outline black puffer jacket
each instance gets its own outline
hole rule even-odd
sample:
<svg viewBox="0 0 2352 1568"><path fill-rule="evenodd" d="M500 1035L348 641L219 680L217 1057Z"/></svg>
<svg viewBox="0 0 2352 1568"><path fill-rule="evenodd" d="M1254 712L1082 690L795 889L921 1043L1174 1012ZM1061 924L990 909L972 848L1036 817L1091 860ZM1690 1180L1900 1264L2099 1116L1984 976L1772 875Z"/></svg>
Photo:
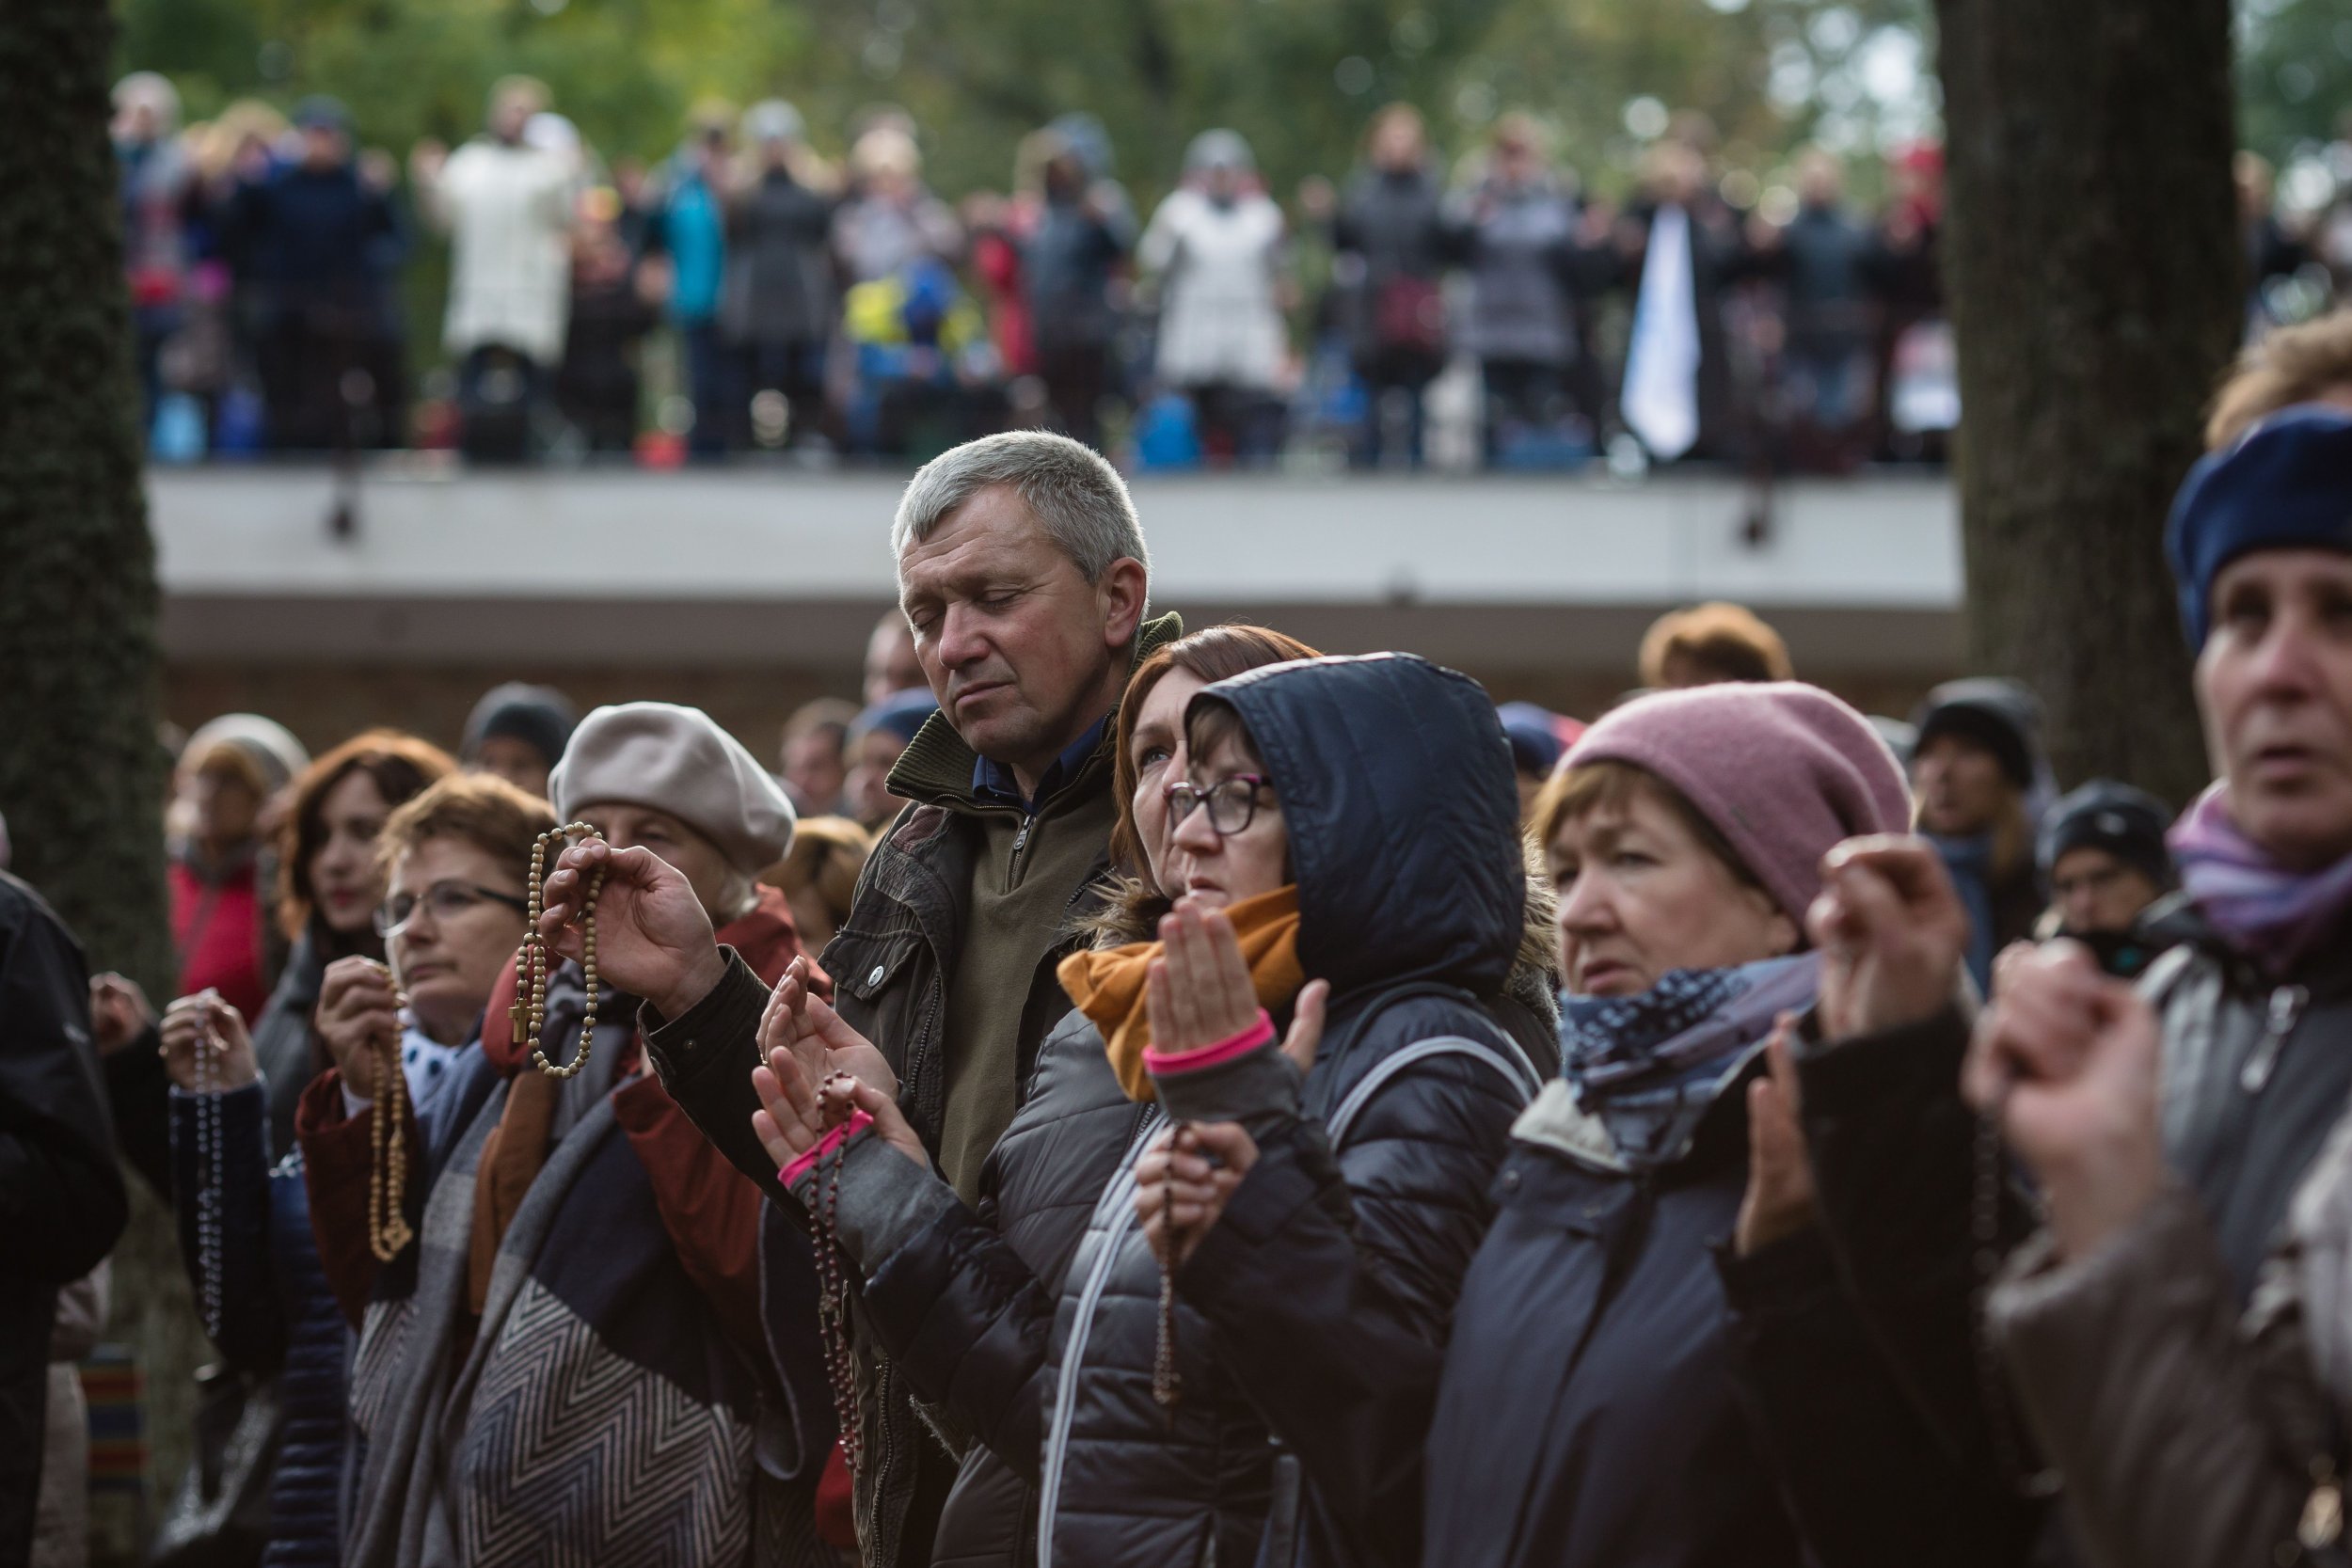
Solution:
<svg viewBox="0 0 2352 1568"><path fill-rule="evenodd" d="M1485 694L1469 679L1404 655L1270 667L1216 686L1196 702L1224 701L1239 713L1281 801L1299 898L1301 968L1333 988L1325 1036L1303 1092L1304 1135L1332 1145L1356 1216L1356 1265L1378 1286L1360 1305L1430 1343L1442 1343L1457 1284L1487 1220L1485 1187L1540 1072L1476 999L1501 990L1520 946L1525 894L1507 752ZM1184 1564L1255 1560L1263 1535L1283 1555L1303 1530L1318 1537L1320 1510L1302 1521L1294 1470L1277 1465L1250 1374L1228 1360L1209 1319L1180 1304L1175 1359L1184 1393L1170 1420L1150 1396L1162 1274L1136 1221L1130 1178L1107 1189L1063 1284L1049 1358L1055 1370L1041 1480L1041 1561Z"/></svg>
<svg viewBox="0 0 2352 1568"><path fill-rule="evenodd" d="M1044 1042L1020 1112L989 1158L978 1212L935 1200L931 1221L869 1262L864 1313L918 1396L969 1446L937 1528L932 1561L940 1568L995 1568L1035 1562L1037 1485L1050 1379L1046 1354L1058 1289L1107 1184L1115 1181L1153 1117L1153 1108L1127 1099L1110 1068L1101 1036L1084 1015L1073 1011Z"/></svg>
<svg viewBox="0 0 2352 1568"><path fill-rule="evenodd" d="M938 1535L939 1563L1022 1560L1148 1564L1252 1561L1270 1511L1292 1531L1296 1508L1276 1509L1278 1458L1256 1407L1221 1360L1207 1322L1180 1307L1176 1347L1184 1397L1171 1412L1151 1400L1160 1272L1134 1222L1128 1169L1164 1117L1121 1094L1093 1025L1074 1013L1047 1039L1022 1110L992 1157L978 1215L887 1150L853 1142L844 1165L844 1240L867 1240L863 1311L912 1386L980 1450L968 1459ZM1245 714L1281 797L1302 902L1301 964L1333 983L1336 998L1306 1102L1327 1120L1348 1103L1342 1155L1394 1316L1435 1342L1486 1216L1482 1190L1539 1068L1494 1019L1505 1016L1543 1052L1550 1025L1498 996L1521 950L1527 916L1506 752L1483 696L1465 679L1409 658L1321 661L1216 689ZM858 1234L853 1214L895 1208L874 1180L909 1190L896 1225ZM1049 1553L1023 1549L1041 1518L1051 1529Z"/></svg>

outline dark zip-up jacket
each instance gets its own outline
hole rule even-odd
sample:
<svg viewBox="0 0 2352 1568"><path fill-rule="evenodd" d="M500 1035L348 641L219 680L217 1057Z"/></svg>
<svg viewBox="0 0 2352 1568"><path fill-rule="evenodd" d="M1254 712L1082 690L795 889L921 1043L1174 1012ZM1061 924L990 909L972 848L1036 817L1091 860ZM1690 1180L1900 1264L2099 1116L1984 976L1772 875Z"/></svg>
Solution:
<svg viewBox="0 0 2352 1568"><path fill-rule="evenodd" d="M1958 1076L1968 1027L1956 1010L1913 1028L1814 1049L1800 1055L1804 1122L1816 1181L1824 1263L1815 1271L1783 1270L1769 1288L1733 1292L1738 1318L1751 1324L1813 1323L1818 1331L1742 1343L1742 1376L1790 1479L1806 1536L1827 1568L1869 1562L1866 1550L1832 1551L1836 1543L1866 1544L1892 1528L1942 1544L1938 1562L1996 1565L2063 1560L2048 1503L2021 1495L2020 1481L2038 1462L2010 1396L1989 1403L1975 1337L1974 1293L1985 1281L1971 1217L1977 1120L1959 1098ZM2138 986L2158 1010L2164 1042L2162 1119L2167 1163L2202 1205L2238 1307L2246 1306L2296 1191L2352 1093L2352 970L2339 942L2281 983L2263 974L2200 922L2180 921L2189 938L2151 966ZM1824 1371L1811 1354L1836 1340L1817 1325L1849 1314L1884 1355L1883 1398L1825 1407L1811 1397ZM2001 1204L1996 1244L2010 1247L2031 1229L2031 1212L2012 1197Z"/></svg>
<svg viewBox="0 0 2352 1568"><path fill-rule="evenodd" d="M821 960L836 985L835 1006L845 1022L879 1047L900 1081L900 1108L936 1158L945 1118L948 1074L944 1055L945 1016L951 980L963 950L973 881L987 826L984 807L971 786L976 756L941 716L926 723L892 772L891 790L914 801L892 825L863 871L850 914ZM749 1123L757 1103L750 1084L766 990L738 961L713 993L676 1021L645 1016L648 1054L676 1103L729 1159L781 1202L771 1207L797 1224L801 1206L783 1191ZM930 1561L933 1530L958 1466L919 1418L891 1360L862 1343L858 1361L866 1461L854 1478L859 1538L872 1568L919 1568ZM1054 965L1079 943L1073 918L1084 912L1110 863L1106 841L1089 874L1073 882L1062 911L1069 937L1056 942L1032 976L1016 1045L1025 1078L1047 1032L1068 1011ZM1032 831L1048 832L1055 818L1109 789L1112 741L1105 741L1056 797L1041 804ZM1143 626L1133 657L1138 661L1183 634L1181 621L1171 613Z"/></svg>
<svg viewBox="0 0 2352 1568"><path fill-rule="evenodd" d="M1740 1408L1721 1329L1724 1306L1707 1252L1731 1230L1747 1180L1743 1077L1717 1095L1686 1154L1655 1169L1627 1170L1597 1151L1582 1158L1523 1133L1496 1182L1501 1210L1468 1275L1428 1433L1422 1564L1490 1568L1797 1568L1804 1560L1768 1454ZM1605 1134L1574 1140L1606 1149Z"/></svg>
<svg viewBox="0 0 2352 1568"><path fill-rule="evenodd" d="M1508 1148L1511 1123L1557 1064L1556 1035L1531 1054L1497 1025L1489 1004L1516 961L1526 897L1507 752L1473 683L1403 655L1297 670L1278 667L1212 688L1239 711L1279 789L1301 893L1301 966L1332 984L1331 1012L1296 1123L1264 1141L1261 1158L1176 1280L1181 1297L1211 1325L1213 1351L1288 1449L1276 1464L1264 1560L1279 1563L1362 1561L1398 1478L1388 1463L1402 1449L1418 1458L1420 1412L1398 1420L1390 1395L1398 1378L1426 1392L1452 1327L1457 1293L1494 1212L1489 1185Z"/></svg>
<svg viewBox="0 0 2352 1568"><path fill-rule="evenodd" d="M119 1172L89 1027L87 967L79 944L29 885L0 871L0 1235L8 1238L7 1257L0 1264L0 1562L23 1561L29 1553L43 1447L48 1358L57 1289L87 1274L109 1252L128 1221L127 1196Z"/></svg>

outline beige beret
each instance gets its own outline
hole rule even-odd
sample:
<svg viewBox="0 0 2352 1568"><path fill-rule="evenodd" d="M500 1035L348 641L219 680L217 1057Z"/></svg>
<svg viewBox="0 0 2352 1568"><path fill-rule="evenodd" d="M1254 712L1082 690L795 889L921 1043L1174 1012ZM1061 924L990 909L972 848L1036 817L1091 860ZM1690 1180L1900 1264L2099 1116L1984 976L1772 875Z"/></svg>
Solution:
<svg viewBox="0 0 2352 1568"><path fill-rule="evenodd" d="M700 709L663 703L641 702L596 708L580 722L549 777L549 792L559 818L574 821L583 807L599 802L619 802L652 808L675 816L714 843L736 867L754 875L783 858L791 842L796 815L781 787L741 745Z"/></svg>

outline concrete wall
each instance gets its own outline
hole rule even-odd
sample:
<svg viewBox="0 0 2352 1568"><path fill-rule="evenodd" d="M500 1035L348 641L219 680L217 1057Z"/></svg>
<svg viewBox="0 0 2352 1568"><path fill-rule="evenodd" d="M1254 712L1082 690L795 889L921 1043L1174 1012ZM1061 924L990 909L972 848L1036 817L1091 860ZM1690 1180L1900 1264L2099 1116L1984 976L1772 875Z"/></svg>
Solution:
<svg viewBox="0 0 2352 1568"><path fill-rule="evenodd" d="M340 494L325 469L253 467L157 472L150 482L164 587L167 709L182 725L234 706L274 713L316 744L379 721L452 740L475 695L501 678L547 679L583 704L652 696L706 706L765 757L787 713L813 694L853 695L866 634L894 594L886 534L900 478L791 471L464 473L399 462L373 469L348 493L357 528L340 538L326 525ZM1155 607L1181 610L1191 625L1241 617L1278 626L1334 653L1407 647L1471 672L1497 692L1589 715L1630 684L1640 631L1662 610L1713 596L1750 602L1787 635L1802 673L1878 711L1897 711L1958 665L1960 571L1952 493L1931 477L1788 485L1772 493L1758 528L1756 496L1728 481L1671 477L1630 486L1586 480L1259 476L1147 481L1135 487L1153 554Z"/></svg>

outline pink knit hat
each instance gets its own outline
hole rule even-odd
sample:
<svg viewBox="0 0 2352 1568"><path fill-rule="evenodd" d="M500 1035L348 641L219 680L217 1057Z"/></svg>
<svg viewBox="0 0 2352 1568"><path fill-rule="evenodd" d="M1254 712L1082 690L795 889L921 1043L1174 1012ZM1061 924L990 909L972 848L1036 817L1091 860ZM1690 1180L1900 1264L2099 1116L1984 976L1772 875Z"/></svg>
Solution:
<svg viewBox="0 0 2352 1568"><path fill-rule="evenodd" d="M1788 683L1715 685L1641 697L1597 721L1565 755L1564 770L1606 760L1634 765L1670 784L1731 844L1747 868L1784 909L1801 922L1820 888L1820 862L1834 846L1852 836L1907 832L1911 808L1903 774L1890 750L1862 715L1831 694L1808 684Z"/></svg>

